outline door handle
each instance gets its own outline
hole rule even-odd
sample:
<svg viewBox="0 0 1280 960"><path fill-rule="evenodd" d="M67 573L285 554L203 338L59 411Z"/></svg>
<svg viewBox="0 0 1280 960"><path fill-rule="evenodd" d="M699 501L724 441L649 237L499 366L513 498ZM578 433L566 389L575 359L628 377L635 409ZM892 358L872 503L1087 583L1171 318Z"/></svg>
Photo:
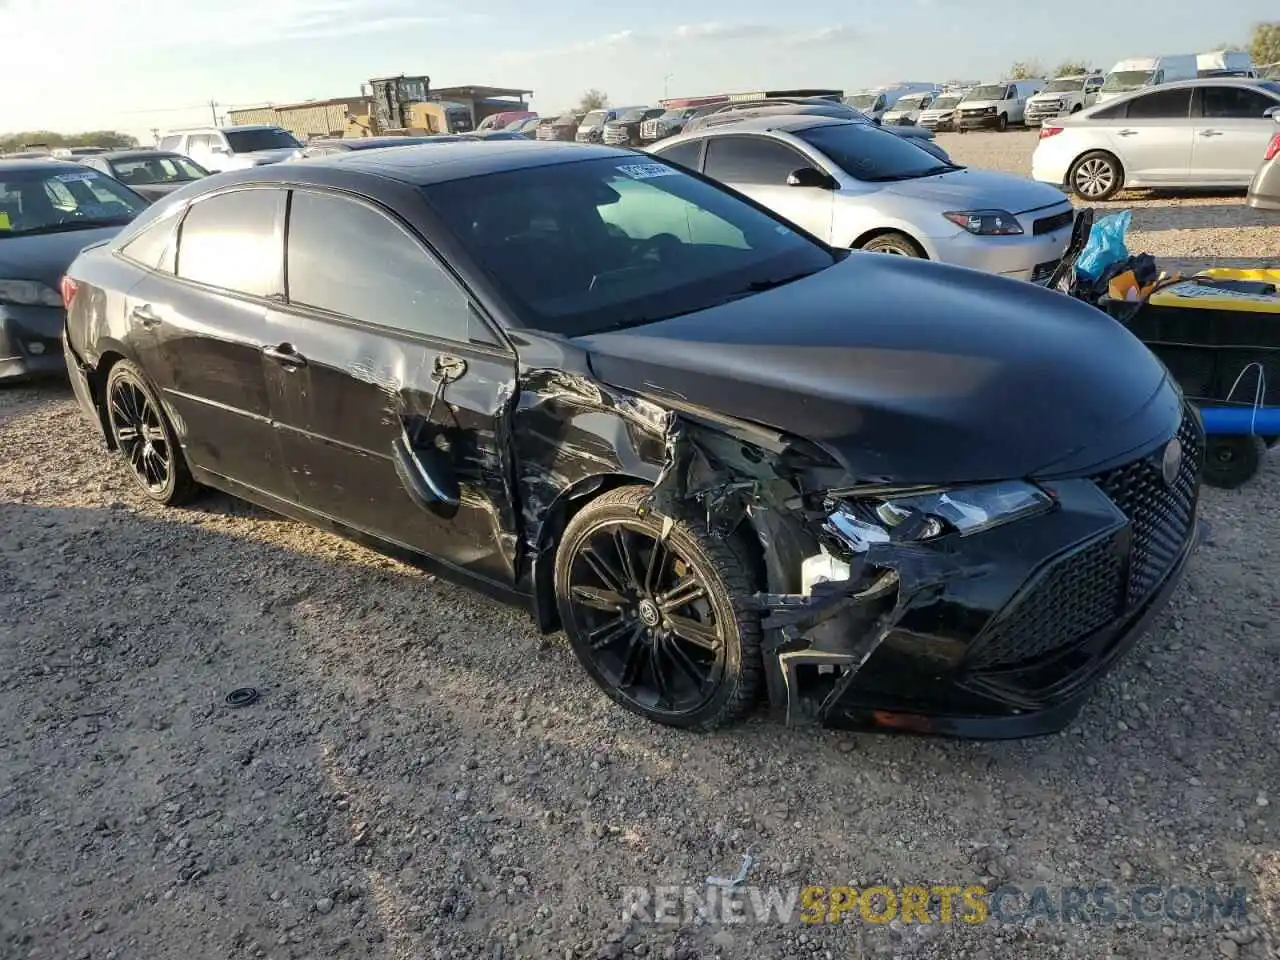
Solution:
<svg viewBox="0 0 1280 960"><path fill-rule="evenodd" d="M1129 129L1125 129L1117 132L1118 136L1126 137L1135 135L1139 132L1137 130Z"/></svg>
<svg viewBox="0 0 1280 960"><path fill-rule="evenodd" d="M1221 131L1208 129L1200 131L1199 135L1202 137L1214 137L1222 135Z"/></svg>
<svg viewBox="0 0 1280 960"><path fill-rule="evenodd" d="M283 343L276 346L266 346L262 348L263 355L275 361L287 369L295 369L307 366L307 360L293 348L291 344Z"/></svg>
<svg viewBox="0 0 1280 960"><path fill-rule="evenodd" d="M140 304L132 309L130 313L131 318L143 327L149 329L158 326L162 321L161 317L156 313L150 304Z"/></svg>

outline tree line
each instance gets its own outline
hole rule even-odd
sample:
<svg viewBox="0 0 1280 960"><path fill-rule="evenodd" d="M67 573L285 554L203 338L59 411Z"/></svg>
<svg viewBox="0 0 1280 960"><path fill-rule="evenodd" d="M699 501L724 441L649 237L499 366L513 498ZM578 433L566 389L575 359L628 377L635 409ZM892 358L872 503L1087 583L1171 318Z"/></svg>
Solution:
<svg viewBox="0 0 1280 960"><path fill-rule="evenodd" d="M0 135L0 153L18 152L29 146L45 146L50 148L84 146L98 146L110 148L130 148L138 145L136 138L118 131L104 130L65 134L54 131L39 130L12 133Z"/></svg>

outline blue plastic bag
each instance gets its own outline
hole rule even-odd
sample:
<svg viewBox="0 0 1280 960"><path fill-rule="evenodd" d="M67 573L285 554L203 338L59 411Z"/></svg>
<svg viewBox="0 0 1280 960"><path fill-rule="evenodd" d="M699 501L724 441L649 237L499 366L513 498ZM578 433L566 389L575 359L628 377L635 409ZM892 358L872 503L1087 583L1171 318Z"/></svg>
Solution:
<svg viewBox="0 0 1280 960"><path fill-rule="evenodd" d="M1097 280L1111 265L1126 261L1130 256L1124 239L1133 217L1131 212L1126 210L1100 219L1094 223L1088 240L1075 264L1076 273Z"/></svg>

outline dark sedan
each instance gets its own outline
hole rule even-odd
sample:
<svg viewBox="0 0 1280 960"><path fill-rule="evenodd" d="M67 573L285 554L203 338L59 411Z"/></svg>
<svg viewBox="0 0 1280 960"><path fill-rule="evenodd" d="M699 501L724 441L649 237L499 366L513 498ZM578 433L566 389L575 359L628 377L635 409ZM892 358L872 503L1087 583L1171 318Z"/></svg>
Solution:
<svg viewBox="0 0 1280 960"><path fill-rule="evenodd" d="M193 181L209 176L210 172L185 156L170 151L150 150L109 151L98 155L77 158L80 163L108 175L125 184L144 198L154 201Z"/></svg>
<svg viewBox="0 0 1280 960"><path fill-rule="evenodd" d="M210 485L396 553L528 606L543 631L563 626L582 667L615 702L658 722L704 730L739 718L764 697L792 720L998 738L1043 733L1067 724L1099 677L1134 643L1176 584L1194 544L1203 430L1164 368L1138 340L1100 311L1039 287L931 262L833 249L730 190L660 161L612 148L507 141L371 152L231 173L155 206L119 237L82 254L69 271L66 358L79 402L150 498L171 505Z"/></svg>
<svg viewBox="0 0 1280 960"><path fill-rule="evenodd" d="M63 368L60 343L65 313L59 288L66 269L83 246L111 237L147 206L147 201L111 178L73 162L47 159L33 160L0 160L0 381L44 373L60 373Z"/></svg>

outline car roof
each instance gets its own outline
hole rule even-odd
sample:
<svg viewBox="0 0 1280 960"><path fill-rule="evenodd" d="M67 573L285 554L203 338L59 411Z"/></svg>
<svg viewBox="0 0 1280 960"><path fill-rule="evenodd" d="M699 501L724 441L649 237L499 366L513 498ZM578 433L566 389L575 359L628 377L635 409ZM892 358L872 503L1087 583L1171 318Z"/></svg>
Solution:
<svg viewBox="0 0 1280 960"><path fill-rule="evenodd" d="M1176 81L1171 81L1153 86L1144 87L1132 92L1132 95L1149 93L1155 90L1190 88L1197 88L1207 86L1231 86L1254 87L1260 86L1273 92L1276 81L1269 81L1263 78L1235 77L1208 77Z"/></svg>
<svg viewBox="0 0 1280 960"><path fill-rule="evenodd" d="M168 131L167 135L174 135L207 132L244 131L282 129L278 124L240 124L220 127L210 126L201 126L175 129Z"/></svg>
<svg viewBox="0 0 1280 960"><path fill-rule="evenodd" d="M9 159L0 159L0 175L9 172L38 172L42 170L53 172L65 170L68 165L79 165L76 161L59 158L13 158Z"/></svg>
<svg viewBox="0 0 1280 960"><path fill-rule="evenodd" d="M844 117L833 117L816 114L793 114L746 118L742 120L679 134L661 141L654 145L665 147L674 143L714 136L726 136L745 132L752 133L783 132L788 133L820 127L846 125L875 126L867 122Z"/></svg>
<svg viewBox="0 0 1280 960"><path fill-rule="evenodd" d="M173 151L157 149L146 149L139 148L132 149L109 151L95 156L107 160L135 159L178 156L183 156Z"/></svg>
<svg viewBox="0 0 1280 960"><path fill-rule="evenodd" d="M467 140L435 144L421 144L386 150L356 150L310 159L304 163L272 165L220 174L219 183L286 181L307 176L304 171L324 168L376 176L417 186L424 186L498 173L549 166L588 159L614 157L621 159L635 157L634 151L609 147L549 141L504 139L495 141Z"/></svg>

